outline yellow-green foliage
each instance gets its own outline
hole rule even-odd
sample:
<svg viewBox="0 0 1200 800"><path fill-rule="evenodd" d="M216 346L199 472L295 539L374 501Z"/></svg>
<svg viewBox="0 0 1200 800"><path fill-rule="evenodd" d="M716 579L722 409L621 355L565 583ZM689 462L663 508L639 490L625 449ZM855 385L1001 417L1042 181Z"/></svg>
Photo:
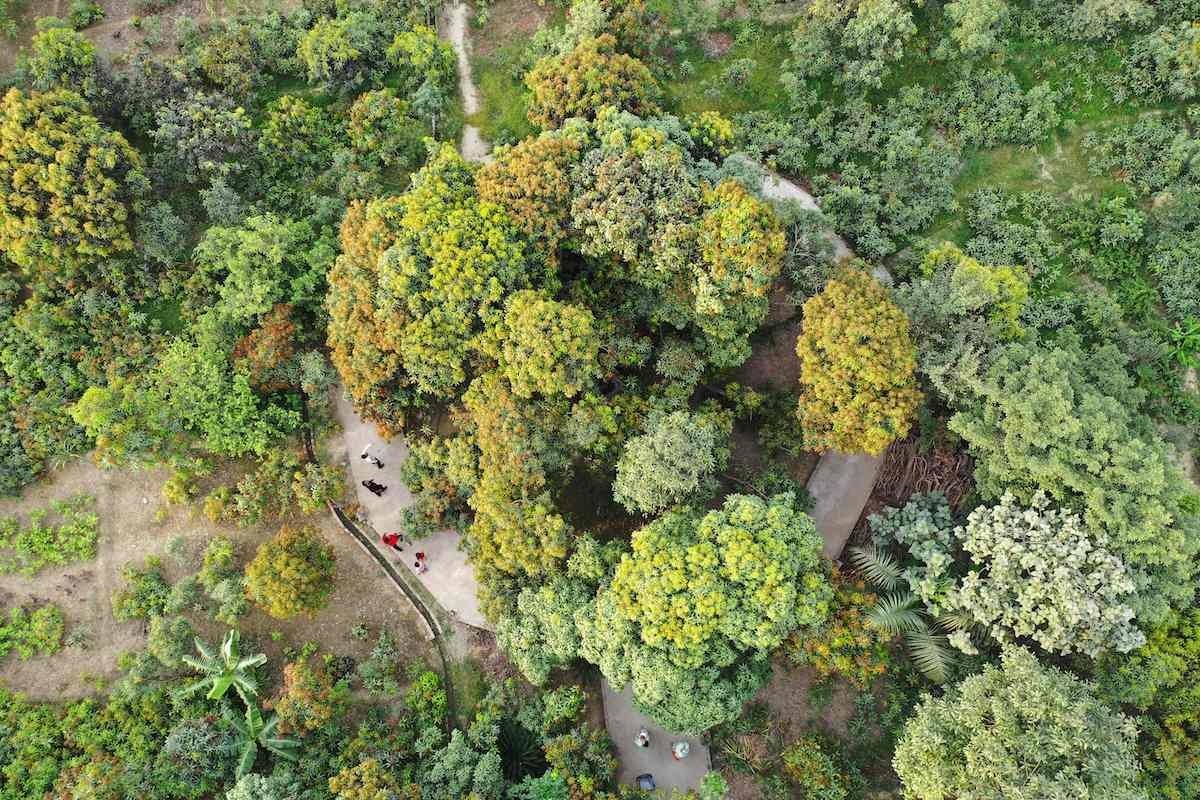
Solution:
<svg viewBox="0 0 1200 800"><path fill-rule="evenodd" d="M709 338L711 357L718 366L733 366L741 363L751 354L747 336L760 325L768 309L767 292L782 268L786 237L772 207L752 196L738 181L726 180L714 188L704 190L702 197L706 210L699 223L698 242L702 266L696 270L694 291L697 323Z"/></svg>
<svg viewBox="0 0 1200 800"><path fill-rule="evenodd" d="M684 120L688 133L705 154L718 161L731 153L734 139L734 124L716 111L707 110L691 116Z"/></svg>
<svg viewBox="0 0 1200 800"><path fill-rule="evenodd" d="M402 788L390 772L382 767L376 759L370 758L353 767L348 767L329 779L329 790L337 800L416 800L421 794L415 785L410 784Z"/></svg>
<svg viewBox="0 0 1200 800"><path fill-rule="evenodd" d="M822 541L810 517L796 509L793 495L784 494L767 501L754 496L730 495L721 508L701 516L689 510L671 511L633 534L631 553L618 564L610 589L621 616L637 625L642 643L665 651L673 662L684 668L696 668L708 663L726 667L742 652L774 650L794 627L818 625L827 615L832 594L821 556Z"/></svg>
<svg viewBox="0 0 1200 800"><path fill-rule="evenodd" d="M1026 273L1012 266L996 266L986 265L961 251L957 246L947 242L927 252L921 267L926 276L932 275L944 269L949 271L954 303L964 311L986 308L990 319L1008 336L1017 336L1023 330L1018 320L1029 294L1029 279Z"/></svg>
<svg viewBox="0 0 1200 800"><path fill-rule="evenodd" d="M530 121L544 129L558 128L565 120L575 117L592 118L600 107L615 106L639 115L655 114L658 110L652 97L657 91L657 86L648 68L636 58L616 51L616 40L610 33L598 37L583 39L571 53L560 56L548 56L538 61L526 76L526 84L532 93L527 114Z"/></svg>
<svg viewBox="0 0 1200 800"><path fill-rule="evenodd" d="M910 337L908 319L889 297L885 288L860 268L846 268L829 281L824 291L804 303L803 329L796 348L801 362L799 417L804 431L805 447L813 451L831 448L847 452L882 453L891 442L906 435L922 396L916 385L916 349Z"/></svg>
<svg viewBox="0 0 1200 800"><path fill-rule="evenodd" d="M14 649L23 661L36 655L50 655L59 651L65 629L63 616L60 609L55 605L47 604L28 612L21 608L14 608L9 611L7 623L0 625L0 659Z"/></svg>
<svg viewBox="0 0 1200 800"><path fill-rule="evenodd" d="M569 168L579 160L583 145L581 138L564 133L526 139L511 148L498 150L493 161L481 168L477 176L479 199L495 203L504 209L520 229L531 237L545 242L551 252L563 236L570 210L572 186Z"/></svg>
<svg viewBox="0 0 1200 800"><path fill-rule="evenodd" d="M790 636L786 646L789 657L796 662L810 666L822 677L840 677L863 689L868 688L875 679L886 672L890 660L888 644L891 637L886 631L873 625L865 615L875 605L877 597L868 590L861 579L843 577L835 572L833 582L835 588L833 613L826 624L817 632L798 632Z"/></svg>
<svg viewBox="0 0 1200 800"><path fill-rule="evenodd" d="M18 572L30 576L47 567L95 558L97 550L99 518L94 509L95 497L81 494L53 503L51 507L38 509L30 513L28 524L22 525L17 517L0 517L0 552L0 563L0 574ZM46 520L52 511L59 519L57 524L47 524Z"/></svg>
<svg viewBox="0 0 1200 800"><path fill-rule="evenodd" d="M511 295L503 321L497 328L500 367L517 397L528 398L536 394L575 397L600 375L597 357L600 343L591 311L586 308L556 301L535 290L522 290Z"/></svg>
<svg viewBox="0 0 1200 800"><path fill-rule="evenodd" d="M246 595L274 618L284 619L303 613L311 614L323 606L333 589L335 562L332 548L323 541L319 532L311 527L294 527L284 526L276 536L259 547L255 557L245 568Z"/></svg>
<svg viewBox="0 0 1200 800"><path fill-rule="evenodd" d="M555 509L543 463L546 456L539 448L543 438L539 432L554 429L564 423L562 410L548 404L536 408L518 400L501 377L493 371L475 380L463 399L475 427L475 441L479 451L479 482L469 502L476 514L469 533L475 548L472 558L477 568L489 573L543 575L559 571L566 557L573 530Z"/></svg>
<svg viewBox="0 0 1200 800"><path fill-rule="evenodd" d="M88 104L78 95L65 89L27 95L14 88L0 102L0 248L12 262L26 269L69 279L93 261L132 249L131 220L133 208L146 186L139 155L120 134L107 129L91 113Z"/></svg>

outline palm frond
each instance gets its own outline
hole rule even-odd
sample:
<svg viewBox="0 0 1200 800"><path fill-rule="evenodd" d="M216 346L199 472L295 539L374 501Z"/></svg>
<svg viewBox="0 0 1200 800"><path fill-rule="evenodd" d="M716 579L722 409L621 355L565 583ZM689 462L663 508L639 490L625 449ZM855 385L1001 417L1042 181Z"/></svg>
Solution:
<svg viewBox="0 0 1200 800"><path fill-rule="evenodd" d="M927 626L919 610L919 601L913 594L906 592L896 592L880 598L874 607L867 612L866 619L875 626L893 634L898 634L910 631L926 630Z"/></svg>
<svg viewBox="0 0 1200 800"><path fill-rule="evenodd" d="M864 573L869 581L880 588L889 591L894 590L900 582L902 575L902 569L896 558L886 551L873 544L867 547L855 547L850 549L850 558L855 567Z"/></svg>
<svg viewBox="0 0 1200 800"><path fill-rule="evenodd" d="M173 694L177 697L182 698L187 697L203 689L209 685L210 679L206 677L181 688L176 690Z"/></svg>
<svg viewBox="0 0 1200 800"><path fill-rule="evenodd" d="M203 660L210 663L216 660L216 656L210 646L199 637L194 637L194 644L197 651ZM187 656L185 659L191 657Z"/></svg>
<svg viewBox="0 0 1200 800"><path fill-rule="evenodd" d="M257 744L252 740L246 740L237 768L236 775L239 780L251 771L257 758L258 750Z"/></svg>
<svg viewBox="0 0 1200 800"><path fill-rule="evenodd" d="M246 670L254 668L266 663L268 659L265 653L259 653L254 655L241 658L236 664L235 669L240 670Z"/></svg>
<svg viewBox="0 0 1200 800"><path fill-rule="evenodd" d="M954 610L945 612L936 618L936 624L941 630L949 632L968 630L975 626L975 620L968 612L961 610Z"/></svg>
<svg viewBox="0 0 1200 800"><path fill-rule="evenodd" d="M221 659L227 664L234 664L239 660L238 649L239 632L235 629L227 632L220 649Z"/></svg>
<svg viewBox="0 0 1200 800"><path fill-rule="evenodd" d="M945 635L932 633L927 630L914 630L906 632L905 639L911 660L924 675L933 682L941 684L949 680L951 670L955 663L953 652Z"/></svg>

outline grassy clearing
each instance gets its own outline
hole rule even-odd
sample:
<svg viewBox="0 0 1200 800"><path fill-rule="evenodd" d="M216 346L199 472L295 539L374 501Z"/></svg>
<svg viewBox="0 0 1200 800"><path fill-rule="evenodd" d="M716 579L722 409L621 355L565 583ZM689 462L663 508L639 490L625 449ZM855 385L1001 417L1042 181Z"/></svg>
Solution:
<svg viewBox="0 0 1200 800"><path fill-rule="evenodd" d="M477 56L473 68L474 75L480 96L480 111L469 120L479 127L484 139L497 144L513 143L536 133L536 128L527 120L526 111L528 103L527 90L522 81L516 76L524 48L524 42L514 42L503 46L487 56Z"/></svg>
<svg viewBox="0 0 1200 800"><path fill-rule="evenodd" d="M753 110L765 109L782 113L786 111L787 96L780 79L783 62L789 57L788 40L790 26L766 26L744 21L731 24L709 34L708 41L717 42L723 38L733 41L727 52L716 58L708 58L701 42L690 42L678 50L674 60L675 76L665 81L666 104L669 110L681 115L713 110L727 116ZM729 73L732 65L743 62L749 67L743 80L735 81Z"/></svg>

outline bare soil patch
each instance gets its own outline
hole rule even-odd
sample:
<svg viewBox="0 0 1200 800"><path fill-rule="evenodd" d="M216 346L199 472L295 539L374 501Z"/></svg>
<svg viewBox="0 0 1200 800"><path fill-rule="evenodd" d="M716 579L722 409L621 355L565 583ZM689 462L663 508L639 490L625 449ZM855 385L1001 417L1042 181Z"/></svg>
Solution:
<svg viewBox="0 0 1200 800"><path fill-rule="evenodd" d="M722 57L732 48L734 41L733 36L726 32L715 32L705 35L701 42L701 48L707 58L712 59L716 59Z"/></svg>
<svg viewBox="0 0 1200 800"><path fill-rule="evenodd" d="M167 470L104 470L83 458L51 474L16 499L0 501L0 514L24 514L57 500L82 493L94 495L101 522L97 559L45 571L35 576L0 576L0 596L6 606L53 602L62 608L69 632L80 628L88 634L89 646L65 648L55 655L20 661L13 653L3 663L4 683L35 698L77 697L93 693L103 683L119 676L115 661L121 652L142 647L146 638L142 621L119 623L111 615L111 596L121 585L120 570L130 562L141 564L147 556L160 556L169 581L196 572L205 545L216 535L226 535L237 544L242 563L251 559L258 545L278 531L278 523L249 527L212 523L191 507L179 507L161 521L156 515L162 504L159 489L168 476ZM306 641L316 642L323 651L363 659L369 654L379 630L385 626L399 639L400 651L431 662L430 647L420 633L414 612L368 556L325 513L295 521L318 527L337 556L337 581L328 605L313 617L274 620L255 608L239 623L247 645L269 654L271 669L277 673L283 666L285 648L301 648ZM223 635L225 627L190 614L196 630L213 641ZM186 556L180 564L167 552L170 541L181 537ZM356 638L351 632L361 622L371 631L366 641Z"/></svg>
<svg viewBox="0 0 1200 800"><path fill-rule="evenodd" d="M489 4L486 24L472 32L473 50L475 54L481 57L489 56L505 45L526 40L549 20L553 12L553 8L550 3L541 4L533 0L499 0Z"/></svg>
<svg viewBox="0 0 1200 800"><path fill-rule="evenodd" d="M793 320L767 329L756 335L751 356L735 373L736 380L753 388L795 392L798 384L800 373L800 362L795 350L801 327L799 321Z"/></svg>
<svg viewBox="0 0 1200 800"><path fill-rule="evenodd" d="M807 731L814 731L841 739L846 738L848 725L854 714L854 702L857 692L852 686L841 681L829 684L827 699L818 705L811 690L821 682L815 671L808 667L796 667L781 656L774 661L772 678L755 699L766 703L786 739L791 739Z"/></svg>

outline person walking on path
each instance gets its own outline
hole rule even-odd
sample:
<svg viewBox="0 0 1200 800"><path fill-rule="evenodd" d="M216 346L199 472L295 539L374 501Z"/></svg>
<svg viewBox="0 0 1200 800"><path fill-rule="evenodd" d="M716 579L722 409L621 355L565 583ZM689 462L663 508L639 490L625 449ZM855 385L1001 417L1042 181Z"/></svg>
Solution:
<svg viewBox="0 0 1200 800"><path fill-rule="evenodd" d="M403 538L398 532L387 532L380 537L386 546L390 547L398 552L403 552L403 548L399 545Z"/></svg>
<svg viewBox="0 0 1200 800"><path fill-rule="evenodd" d="M381 497L386 491L388 487L379 483L372 479L362 480L361 485L368 489L373 494L378 497Z"/></svg>
<svg viewBox="0 0 1200 800"><path fill-rule="evenodd" d="M369 442L364 448L360 455L360 459L367 460L381 470L384 466L384 462L379 458L369 454L371 445Z"/></svg>
<svg viewBox="0 0 1200 800"><path fill-rule="evenodd" d="M672 742L671 750L673 758L678 761L687 758L690 752L690 744L685 741L678 741L673 743Z"/></svg>
<svg viewBox="0 0 1200 800"><path fill-rule="evenodd" d="M650 740L650 735L648 730L644 727L642 727L635 738L635 745L641 748L645 748L649 746Z"/></svg>
<svg viewBox="0 0 1200 800"><path fill-rule="evenodd" d="M414 563L414 568L415 572L419 575L424 573L428 571L428 568L423 558L418 558Z"/></svg>

